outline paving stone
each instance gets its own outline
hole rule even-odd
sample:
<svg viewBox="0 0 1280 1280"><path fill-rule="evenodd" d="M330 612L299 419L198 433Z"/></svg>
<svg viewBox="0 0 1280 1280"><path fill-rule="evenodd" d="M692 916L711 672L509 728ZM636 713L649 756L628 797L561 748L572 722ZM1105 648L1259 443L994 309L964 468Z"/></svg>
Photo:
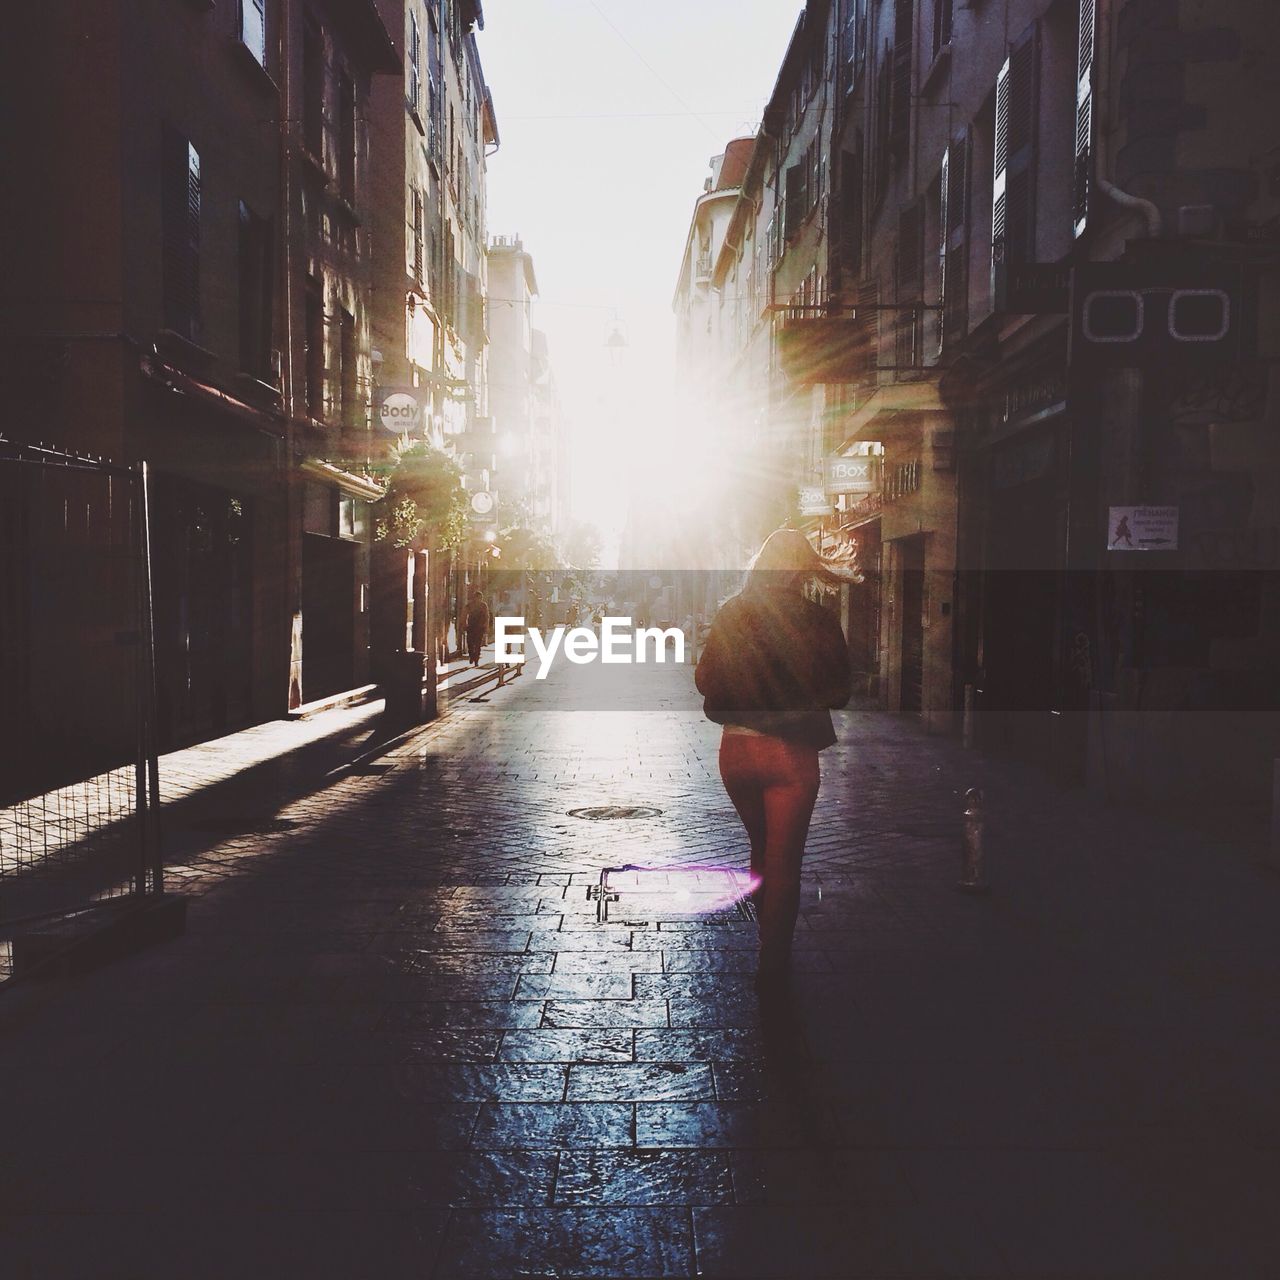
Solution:
<svg viewBox="0 0 1280 1280"><path fill-rule="evenodd" d="M624 1102L669 1099L710 1099L715 1096L710 1066L705 1063L645 1063L621 1063L599 1066L576 1065L569 1068L567 1100L574 1101L610 1100Z"/></svg>
<svg viewBox="0 0 1280 1280"><path fill-rule="evenodd" d="M610 954L632 950L632 931L560 931L556 932L544 931L530 935L532 940L528 947L532 951L553 951L563 955L569 953L599 953Z"/></svg>
<svg viewBox="0 0 1280 1280"><path fill-rule="evenodd" d="M500 1059L512 1061L582 1063L631 1062L634 1058L634 1033L626 1030L610 1029L543 1029L531 1031L512 1031L505 1034L498 1055Z"/></svg>
<svg viewBox="0 0 1280 1280"><path fill-rule="evenodd" d="M666 1000L550 1000L546 1002L544 1026L556 1028L613 1027L655 1028L668 1026L668 1009Z"/></svg>
<svg viewBox="0 0 1280 1280"><path fill-rule="evenodd" d="M556 1204L577 1205L683 1206L729 1204L733 1202L732 1177L727 1155L718 1152L668 1151L567 1151L561 1154L555 1189Z"/></svg>
<svg viewBox="0 0 1280 1280"><path fill-rule="evenodd" d="M475 1149L511 1149L573 1147L603 1148L632 1145L632 1106L615 1103L562 1103L558 1104L518 1103L496 1103L483 1105L473 1139Z"/></svg>
<svg viewBox="0 0 1280 1280"><path fill-rule="evenodd" d="M759 1032L750 1029L731 1028L707 1030L640 1030L636 1032L635 1054L637 1061L682 1062L700 1061L715 1062L757 1057L763 1052Z"/></svg>
<svg viewBox="0 0 1280 1280"><path fill-rule="evenodd" d="M555 958L555 972L560 975L601 973L612 974L628 974L646 972L662 972L662 953L654 952L607 951L602 953L582 952L561 952Z"/></svg>
<svg viewBox="0 0 1280 1280"><path fill-rule="evenodd" d="M633 995L632 975L628 973L602 973L580 974L555 973L548 975L525 975L520 978L516 994L522 999L583 1000L607 999L612 1000L631 1000Z"/></svg>

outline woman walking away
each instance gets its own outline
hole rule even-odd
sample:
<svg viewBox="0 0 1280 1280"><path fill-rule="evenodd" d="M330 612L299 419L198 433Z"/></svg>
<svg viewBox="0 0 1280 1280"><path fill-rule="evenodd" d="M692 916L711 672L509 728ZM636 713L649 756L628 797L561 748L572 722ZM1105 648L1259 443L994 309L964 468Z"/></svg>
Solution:
<svg viewBox="0 0 1280 1280"><path fill-rule="evenodd" d="M722 782L748 833L760 938L758 986L771 992L785 988L799 903L801 860L819 785L819 751L837 742L829 709L846 706L851 692L848 650L839 623L829 611L805 598L802 590L810 580L837 580L800 532L782 528L770 535L752 562L742 592L725 603L714 620L694 676L708 718L724 726L719 758Z"/></svg>

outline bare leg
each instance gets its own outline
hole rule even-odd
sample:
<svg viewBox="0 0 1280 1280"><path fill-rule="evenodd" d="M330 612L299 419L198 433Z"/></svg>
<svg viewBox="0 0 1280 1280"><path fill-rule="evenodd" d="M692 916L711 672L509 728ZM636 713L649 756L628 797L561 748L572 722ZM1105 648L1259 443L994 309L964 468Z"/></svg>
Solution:
<svg viewBox="0 0 1280 1280"><path fill-rule="evenodd" d="M744 825L749 839L751 873L754 884L751 897L758 902L763 877L766 842L766 815L763 789L738 757L738 750L732 745L727 747L722 743L720 762L722 778L727 792Z"/></svg>

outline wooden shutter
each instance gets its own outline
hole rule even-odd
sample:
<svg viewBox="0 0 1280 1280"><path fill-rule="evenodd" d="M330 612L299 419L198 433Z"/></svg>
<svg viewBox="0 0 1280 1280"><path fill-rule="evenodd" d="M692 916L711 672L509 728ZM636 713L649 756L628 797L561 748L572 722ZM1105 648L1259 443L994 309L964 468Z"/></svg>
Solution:
<svg viewBox="0 0 1280 1280"><path fill-rule="evenodd" d="M1079 11L1075 149L1074 166L1074 236L1082 235L1087 225L1090 199L1092 154L1092 84L1095 44L1096 0L1080 0Z"/></svg>
<svg viewBox="0 0 1280 1280"><path fill-rule="evenodd" d="M162 269L165 322L171 329L195 340L199 324L199 274L201 211L201 175L199 155L187 138L167 130L164 137L162 212Z"/></svg>
<svg viewBox="0 0 1280 1280"><path fill-rule="evenodd" d="M240 0L240 27L241 41L263 68L266 66L266 27L265 0Z"/></svg>
<svg viewBox="0 0 1280 1280"><path fill-rule="evenodd" d="M992 235L992 271L1003 265L1005 256L1007 178L1008 172L1009 84L1010 60L1006 59L997 76L996 89L994 139Z"/></svg>
<svg viewBox="0 0 1280 1280"><path fill-rule="evenodd" d="M408 73L409 77L408 100L415 111L420 110L420 81L420 32L416 13L411 7L408 14L409 20L409 42Z"/></svg>
<svg viewBox="0 0 1280 1280"><path fill-rule="evenodd" d="M1013 47L997 78L993 178L992 271L1011 263L1031 260L1034 255L1034 181L1036 160L1037 114L1036 89L1038 47L1036 27L1032 27Z"/></svg>

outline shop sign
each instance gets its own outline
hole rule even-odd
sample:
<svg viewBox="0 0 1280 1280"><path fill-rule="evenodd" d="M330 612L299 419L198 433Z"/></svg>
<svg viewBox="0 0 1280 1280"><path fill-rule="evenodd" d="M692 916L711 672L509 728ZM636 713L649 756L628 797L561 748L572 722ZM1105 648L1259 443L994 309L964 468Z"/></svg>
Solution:
<svg viewBox="0 0 1280 1280"><path fill-rule="evenodd" d="M806 486L800 488L798 498L799 513L803 516L830 516L833 512L833 507L823 487L819 486Z"/></svg>
<svg viewBox="0 0 1280 1280"><path fill-rule="evenodd" d="M1049 373L1040 378L1016 383L1005 392L1001 421L1003 425L1024 421L1046 410L1063 404L1066 397L1066 387L1065 380L1061 373Z"/></svg>
<svg viewBox="0 0 1280 1280"><path fill-rule="evenodd" d="M375 417L379 424L391 434L417 436L422 435L430 393L427 388L391 385L377 387L375 395Z"/></svg>
<svg viewBox="0 0 1280 1280"><path fill-rule="evenodd" d="M847 457L832 455L827 458L825 466L826 490L828 495L849 494L870 494L880 491L880 458L868 455Z"/></svg>
<svg viewBox="0 0 1280 1280"><path fill-rule="evenodd" d="M1177 549L1178 539L1179 508L1175 506L1112 506L1109 511L1107 546L1108 551L1168 551Z"/></svg>

